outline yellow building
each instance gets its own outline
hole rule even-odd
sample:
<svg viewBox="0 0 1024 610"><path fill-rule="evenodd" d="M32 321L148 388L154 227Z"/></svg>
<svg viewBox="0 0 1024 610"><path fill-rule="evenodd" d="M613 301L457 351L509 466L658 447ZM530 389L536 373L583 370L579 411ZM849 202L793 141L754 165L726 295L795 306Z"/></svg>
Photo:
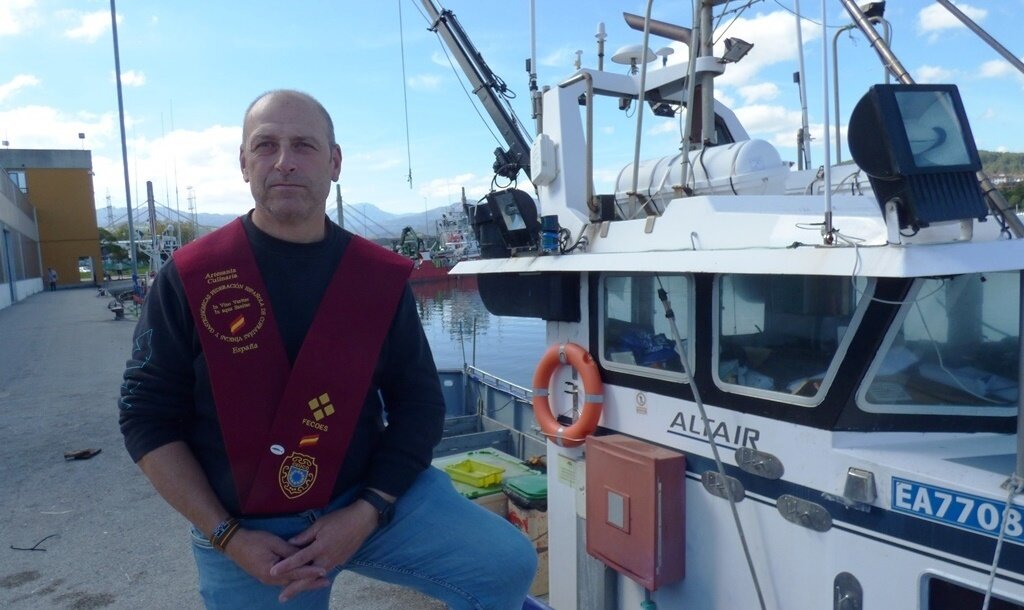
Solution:
<svg viewBox="0 0 1024 610"><path fill-rule="evenodd" d="M16 267L13 274L19 282L38 278L40 290L49 283L49 272L51 268L56 272L58 288L94 284L103 274L93 190L91 151L77 150L48 150L0 149L0 165L16 186L27 198L28 204L34 209L38 248L33 258L23 254L20 272ZM11 300L19 300L24 297L12 291Z"/></svg>

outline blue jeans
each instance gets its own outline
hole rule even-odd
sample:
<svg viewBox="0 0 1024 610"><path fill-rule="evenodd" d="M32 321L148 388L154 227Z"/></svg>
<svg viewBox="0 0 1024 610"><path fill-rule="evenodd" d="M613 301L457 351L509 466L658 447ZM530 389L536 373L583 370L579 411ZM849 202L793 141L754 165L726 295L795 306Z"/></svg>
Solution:
<svg viewBox="0 0 1024 610"><path fill-rule="evenodd" d="M429 467L397 501L393 521L371 535L347 563L327 575L332 581L341 570L349 570L367 577L408 587L445 602L453 609L496 610L519 610L524 602L536 569L537 555L528 538L501 517L473 503L457 493L446 473ZM262 584L239 568L230 558L214 549L203 535L192 528L192 542L199 575L200 592L207 608L214 610L233 608L249 610L279 607L280 587ZM328 507L285 517L242 519L242 527L267 531L286 539L308 528L316 519L353 501L358 490L352 490L333 501ZM330 589L324 588L299 594L283 605L288 608L325 610L329 607Z"/></svg>

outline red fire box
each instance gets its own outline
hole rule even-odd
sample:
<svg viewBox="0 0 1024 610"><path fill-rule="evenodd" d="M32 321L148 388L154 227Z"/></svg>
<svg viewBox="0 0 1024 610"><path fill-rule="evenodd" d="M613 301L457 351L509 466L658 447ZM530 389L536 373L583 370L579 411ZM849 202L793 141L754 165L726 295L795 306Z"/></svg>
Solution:
<svg viewBox="0 0 1024 610"><path fill-rule="evenodd" d="M683 579L685 571L685 458L683 454L623 435L591 436L586 439L586 529L588 553L652 591L659 587Z"/></svg>

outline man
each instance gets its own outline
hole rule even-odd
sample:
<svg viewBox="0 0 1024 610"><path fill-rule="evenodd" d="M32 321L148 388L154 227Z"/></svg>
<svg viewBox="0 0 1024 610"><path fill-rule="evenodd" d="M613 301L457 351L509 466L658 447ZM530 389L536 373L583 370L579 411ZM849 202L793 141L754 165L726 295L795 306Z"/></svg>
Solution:
<svg viewBox="0 0 1024 610"><path fill-rule="evenodd" d="M417 589L456 608L521 608L537 561L531 543L507 522L457 495L445 474L429 467L432 448L440 438L445 410L435 367L407 283L410 262L349 234L325 218L326 199L340 171L342 157L328 112L305 93L284 90L265 93L245 113L239 166L256 203L252 213L178 251L157 276L139 321L121 392L120 422L129 452L163 498L193 524L192 537L203 599L208 608L262 608L289 601L289 607L327 608L331 583L341 569Z"/></svg>
<svg viewBox="0 0 1024 610"><path fill-rule="evenodd" d="M58 274L54 268L50 267L49 266L47 276L48 276L49 288L50 291L56 291L57 282L58 278Z"/></svg>

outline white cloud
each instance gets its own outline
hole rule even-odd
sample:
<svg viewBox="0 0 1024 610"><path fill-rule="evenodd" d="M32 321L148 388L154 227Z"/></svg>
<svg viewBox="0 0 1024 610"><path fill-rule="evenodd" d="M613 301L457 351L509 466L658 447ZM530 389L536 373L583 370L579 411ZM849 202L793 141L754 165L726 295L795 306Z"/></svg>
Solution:
<svg viewBox="0 0 1024 610"><path fill-rule="evenodd" d="M538 65L548 67L555 67L569 69L575 62L577 48L571 47L566 45L551 51L546 55L538 59Z"/></svg>
<svg viewBox="0 0 1024 610"><path fill-rule="evenodd" d="M179 192L177 201L184 213L186 206L186 187L194 185L199 212L224 213L241 213L250 208L252 200L238 168L238 148L241 137L241 126L213 126L199 131L177 130L155 140L140 138L128 140L129 167L133 204L145 199L145 181L154 181L157 201L175 206L175 173ZM112 112L100 115L84 113L68 114L54 108L39 106L25 106L0 113L0 130L13 148L38 149L79 149L83 144L77 133L85 133L84 146L93 152L94 189L97 203L102 207L108 192L115 207L124 207L124 181L117 114ZM126 117L129 135L131 131L131 117Z"/></svg>
<svg viewBox="0 0 1024 610"><path fill-rule="evenodd" d="M128 70L121 73L121 81L123 86L134 87L138 87L143 86L146 82L146 78L144 73L140 71ZM111 70L111 82L115 82L114 74Z"/></svg>
<svg viewBox="0 0 1024 610"><path fill-rule="evenodd" d="M177 130L154 140L142 138L129 140L129 170L132 181L132 204L137 205L145 199L145 181L154 182L154 199L161 204L187 212L187 187L194 187L197 212L240 214L252 207L252 198L238 168L238 148L241 137L241 127L215 125L199 131ZM94 155L94 186L98 203L109 193L117 208L123 206L124 198L123 166L117 146L108 146L103 154Z"/></svg>
<svg viewBox="0 0 1024 610"><path fill-rule="evenodd" d="M754 104L734 109L737 116L752 138L759 138L771 140L778 135L789 144L795 141L796 133L801 124L801 113L799 109L793 110L783 106Z"/></svg>
<svg viewBox="0 0 1024 610"><path fill-rule="evenodd" d="M77 25L69 29L64 32L65 37L76 40L82 40L86 42L95 42L109 31L111 26L110 12L104 10L90 13L76 13L73 18L77 20ZM119 25L122 18L119 14L117 18Z"/></svg>
<svg viewBox="0 0 1024 610"><path fill-rule="evenodd" d="M0 5L0 36L9 36L19 34L40 21L35 5L35 0L4 0Z"/></svg>
<svg viewBox="0 0 1024 610"><path fill-rule="evenodd" d="M743 98L745 104L752 104L763 101L770 101L778 97L780 93L779 87L773 83L765 83L761 84L743 86L738 88L738 92Z"/></svg>
<svg viewBox="0 0 1024 610"><path fill-rule="evenodd" d="M726 92L722 90L716 90L714 94L715 99L729 108L733 108L738 105L735 99Z"/></svg>
<svg viewBox="0 0 1024 610"><path fill-rule="evenodd" d="M657 135L666 134L679 135L679 119L671 120L666 118L656 122L648 131L648 135Z"/></svg>
<svg viewBox="0 0 1024 610"><path fill-rule="evenodd" d="M432 74L420 74L418 75L414 75L408 78L408 84L411 89L416 90L435 90L439 89L443 79L440 76Z"/></svg>
<svg viewBox="0 0 1024 610"><path fill-rule="evenodd" d="M28 87L39 85L41 81L33 75L23 74L19 74L6 83L0 83L0 101L1 103L21 89Z"/></svg>
<svg viewBox="0 0 1024 610"><path fill-rule="evenodd" d="M918 30L923 34L927 34L929 42L937 41L941 33L947 30L967 27L950 12L940 4L931 4L918 13ZM987 15L987 10L974 7L964 3L954 3L958 9L974 21L980 23Z"/></svg>
<svg viewBox="0 0 1024 610"><path fill-rule="evenodd" d="M447 56L441 51L436 51L432 53L430 58L432 63L450 69L451 65Z"/></svg>
<svg viewBox="0 0 1024 610"><path fill-rule="evenodd" d="M740 86L757 80L756 75L764 68L782 62L788 62L797 58L797 49L793 42L796 37L796 23L794 18L789 12L777 11L766 14L758 14L751 19L740 18L729 28L727 36L739 38L754 44L754 48L738 63L729 64L724 75L716 79L716 84ZM805 47L821 37L821 27L815 24L802 21L801 28ZM724 52L724 41L716 45L715 54L719 56ZM682 54L677 52L672 58L678 58Z"/></svg>
<svg viewBox="0 0 1024 610"><path fill-rule="evenodd" d="M999 59L987 61L981 64L978 69L977 74L980 78L1005 79L1012 79L1024 86L1024 75L1020 72L1007 61Z"/></svg>
<svg viewBox="0 0 1024 610"><path fill-rule="evenodd" d="M917 82L922 83L941 83L952 82L954 78L954 71L938 66L922 65L913 73Z"/></svg>
<svg viewBox="0 0 1024 610"><path fill-rule="evenodd" d="M13 148L78 149L82 144L78 138L78 133L85 133L87 138L86 146L101 145L114 141L117 136L116 115L109 113L102 115L91 115L82 113L71 115L55 108L43 106L25 106L0 112L0 128Z"/></svg>
<svg viewBox="0 0 1024 610"><path fill-rule="evenodd" d="M461 198L461 189L465 187L467 200L476 201L490 191L491 183L491 175L482 176L472 173L465 173L446 178L434 179L416 189L418 195L422 198L426 198L431 206L435 206L439 204L457 201Z"/></svg>
<svg viewBox="0 0 1024 610"><path fill-rule="evenodd" d="M1017 72L1006 60L991 60L983 63L979 68L978 75L984 78L1002 78Z"/></svg>

